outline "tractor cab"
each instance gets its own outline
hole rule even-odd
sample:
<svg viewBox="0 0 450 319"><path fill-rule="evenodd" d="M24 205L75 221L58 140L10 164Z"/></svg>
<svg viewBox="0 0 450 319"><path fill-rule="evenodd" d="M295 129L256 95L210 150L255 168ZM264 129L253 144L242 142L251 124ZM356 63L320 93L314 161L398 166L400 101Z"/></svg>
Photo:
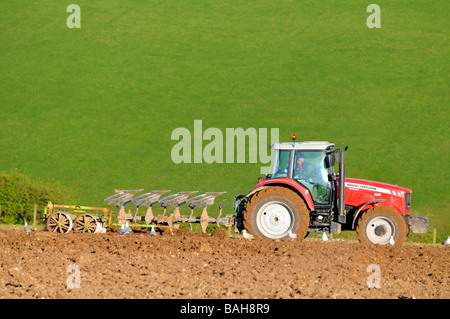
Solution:
<svg viewBox="0 0 450 319"><path fill-rule="evenodd" d="M270 179L285 178L289 178L294 180L307 189L310 193L315 206L321 206L330 207L334 198L333 193L336 179L334 169L335 156L334 153L334 144L327 142L295 142L272 143L271 148L275 151L274 156L272 173Z"/></svg>

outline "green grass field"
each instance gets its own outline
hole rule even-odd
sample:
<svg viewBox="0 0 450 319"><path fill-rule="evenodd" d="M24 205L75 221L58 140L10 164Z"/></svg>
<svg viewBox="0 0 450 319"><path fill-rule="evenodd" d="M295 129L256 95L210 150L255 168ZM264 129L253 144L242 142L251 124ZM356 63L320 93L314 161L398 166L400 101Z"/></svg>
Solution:
<svg viewBox="0 0 450 319"><path fill-rule="evenodd" d="M77 0L81 10L81 29L68 29L66 7L73 2L7 0L0 3L0 171L18 170L37 179L55 179L75 191L80 205L105 205L103 199L120 189L227 191L226 209L231 213L234 195L245 193L253 187L258 177L261 164L174 164L171 158L171 149L178 142L170 140L172 131L181 126L193 131L194 119L203 120L203 128L216 127L225 132L225 128L280 128L280 140L287 141L292 133L296 133L300 140L325 140L335 142L338 147L350 146L346 154L347 176L396 184L413 189L413 211L430 217L440 239L446 238L450 230L449 173L447 159L449 144L449 25L446 13L450 7L449 1L376 1L381 8L381 29L369 29L366 24L368 1L212 1L157 1Z"/></svg>

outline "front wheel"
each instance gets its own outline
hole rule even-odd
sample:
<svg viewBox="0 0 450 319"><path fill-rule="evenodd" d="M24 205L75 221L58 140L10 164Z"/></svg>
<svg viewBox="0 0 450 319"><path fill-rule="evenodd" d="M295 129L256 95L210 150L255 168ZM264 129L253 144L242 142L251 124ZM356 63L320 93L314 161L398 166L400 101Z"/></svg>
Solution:
<svg viewBox="0 0 450 319"><path fill-rule="evenodd" d="M394 245L401 246L405 241L407 237L407 226L401 214L393 208L384 206L378 206L367 210L360 218L357 225L356 230L359 242L365 244L377 244L384 245L389 244L391 237L394 241Z"/></svg>
<svg viewBox="0 0 450 319"><path fill-rule="evenodd" d="M257 236L263 239L276 240L285 240L289 239L289 232L296 233L301 240L306 237L309 225L309 211L303 199L296 193L291 190L284 187L271 186L255 194L248 202L244 213L243 226L248 232Z"/></svg>

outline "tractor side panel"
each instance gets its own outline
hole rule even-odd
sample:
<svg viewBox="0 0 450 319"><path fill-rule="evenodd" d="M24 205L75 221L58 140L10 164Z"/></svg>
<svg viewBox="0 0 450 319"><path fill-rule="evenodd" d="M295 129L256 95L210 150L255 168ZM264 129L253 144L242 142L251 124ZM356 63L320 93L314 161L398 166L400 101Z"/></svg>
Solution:
<svg viewBox="0 0 450 319"><path fill-rule="evenodd" d="M345 196L345 204L350 206L359 207L372 200L384 200L368 205L363 209L367 209L376 206L385 206L392 207L397 210L401 214L410 214L410 211L406 211L405 204L404 193L403 189L399 190L387 187L385 187L390 185L373 182L354 179L346 179ZM381 184L384 187L380 187Z"/></svg>
<svg viewBox="0 0 450 319"><path fill-rule="evenodd" d="M376 199L374 195L368 193L359 191L355 191L347 187L345 187L345 205L357 207L359 207L365 203L366 203L375 199Z"/></svg>

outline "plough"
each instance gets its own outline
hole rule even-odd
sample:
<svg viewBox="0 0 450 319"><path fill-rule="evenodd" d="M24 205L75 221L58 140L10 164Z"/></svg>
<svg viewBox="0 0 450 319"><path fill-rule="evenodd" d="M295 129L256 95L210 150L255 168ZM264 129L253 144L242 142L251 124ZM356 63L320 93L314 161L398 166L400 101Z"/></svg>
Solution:
<svg viewBox="0 0 450 319"><path fill-rule="evenodd" d="M47 219L46 224L48 232L64 233L68 233L73 230L75 232L102 233L106 231L106 225L111 223L113 211L108 208L100 207L95 207L75 205L64 205L54 204L49 201L44 210L44 217ZM97 213L92 213L87 211L94 211ZM104 214L99 214L100 211Z"/></svg>
<svg viewBox="0 0 450 319"><path fill-rule="evenodd" d="M109 208L72 205L59 205L49 202L45 208L44 215L46 219L47 228L48 232L65 233L73 232L101 233L105 232L108 226L119 226L129 223L129 226L150 227L168 227L170 230L179 228L181 224L189 223L192 231L192 224L199 223L204 234L209 223L222 224L229 228L236 223L233 215L227 215L221 218L225 200L222 201L219 206L219 214L217 218L210 217L207 208L213 204L216 197L226 193L224 192L210 192L187 199L198 191L181 192L162 198L160 197L171 190L155 191L150 192L134 197L133 196L144 189L130 190L121 190L115 189L115 194L103 200L110 205L115 205L119 210L117 218L118 223L112 223L112 215L116 214ZM132 203L137 207L134 215L125 212L125 205ZM186 203L190 209L190 215L181 215L180 207ZM163 209L162 215L153 212L152 207L156 204L160 204ZM194 208L202 208L201 216L194 216ZM143 206L147 208L144 216L139 215L139 208ZM93 213L87 211L97 211Z"/></svg>
<svg viewBox="0 0 450 319"><path fill-rule="evenodd" d="M220 224L230 227L234 224L234 215L227 215L221 218L226 198L219 204L219 214L217 218L210 217L207 208L213 204L216 197L226 193L227 192L210 192L187 199L192 195L199 191L190 191L180 192L160 199L162 195L170 192L170 190L154 191L137 196L133 198L134 195L144 190L143 189L133 190L120 190L116 189L115 194L103 200L110 205L114 205L119 209L118 220L118 224L111 224L114 226L119 226L129 222L134 224L129 224L130 226L151 227L166 227L178 229L181 224L188 223L192 230L192 224L197 223L201 224L202 232L206 233L207 226L211 223ZM124 206L131 202L137 207L134 216L130 213L126 213ZM163 207L163 215L159 214L155 215L151 207L158 203ZM186 203L190 209L190 215L182 215L179 208ZM144 216L139 216L139 206L148 207ZM194 216L194 208L203 208L201 216ZM170 214L166 211L171 208Z"/></svg>

